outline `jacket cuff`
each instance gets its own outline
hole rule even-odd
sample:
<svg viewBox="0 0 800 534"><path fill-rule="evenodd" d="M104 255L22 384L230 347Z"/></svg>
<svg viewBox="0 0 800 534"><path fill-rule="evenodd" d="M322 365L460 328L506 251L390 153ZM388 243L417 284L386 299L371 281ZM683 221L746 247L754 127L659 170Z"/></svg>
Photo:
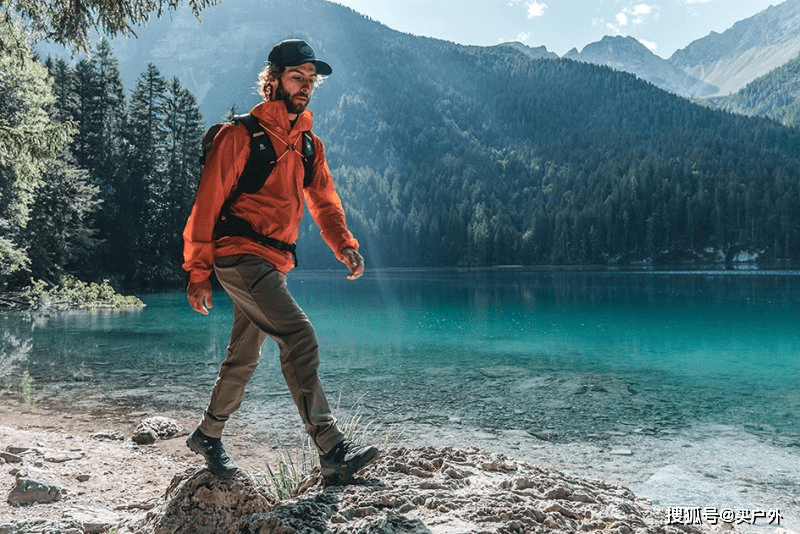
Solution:
<svg viewBox="0 0 800 534"><path fill-rule="evenodd" d="M199 269L192 269L189 274L189 283L201 283L205 281L209 278L211 274L209 270Z"/></svg>

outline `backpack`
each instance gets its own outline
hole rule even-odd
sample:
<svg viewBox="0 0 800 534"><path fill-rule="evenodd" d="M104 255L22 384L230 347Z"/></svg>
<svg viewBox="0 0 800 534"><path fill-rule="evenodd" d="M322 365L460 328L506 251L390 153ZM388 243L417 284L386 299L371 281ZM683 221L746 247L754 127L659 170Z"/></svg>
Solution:
<svg viewBox="0 0 800 534"><path fill-rule="evenodd" d="M296 245L283 242L256 232L248 222L232 214L230 210L235 201L244 193L254 193L260 190L275 167L277 156L269 137L260 125L256 117L250 114L233 116L232 123L244 123L250 135L250 155L235 187L224 203L214 228L214 240L226 236L242 236L247 237L263 245L292 253L295 266L297 266ZM304 174L303 188L308 187L313 179L313 169L315 156L313 138L309 130L302 133L301 154L303 158ZM204 165L214 139L224 123L219 123L210 127L203 136L200 163Z"/></svg>

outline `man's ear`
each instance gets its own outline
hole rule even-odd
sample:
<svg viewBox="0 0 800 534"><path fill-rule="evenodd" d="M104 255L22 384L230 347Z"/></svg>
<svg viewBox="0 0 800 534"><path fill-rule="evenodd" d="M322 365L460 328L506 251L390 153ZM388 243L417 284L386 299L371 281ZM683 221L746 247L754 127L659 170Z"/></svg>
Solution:
<svg viewBox="0 0 800 534"><path fill-rule="evenodd" d="M278 85L278 80L271 76L267 76L266 85L266 90L269 100L275 100L276 89Z"/></svg>

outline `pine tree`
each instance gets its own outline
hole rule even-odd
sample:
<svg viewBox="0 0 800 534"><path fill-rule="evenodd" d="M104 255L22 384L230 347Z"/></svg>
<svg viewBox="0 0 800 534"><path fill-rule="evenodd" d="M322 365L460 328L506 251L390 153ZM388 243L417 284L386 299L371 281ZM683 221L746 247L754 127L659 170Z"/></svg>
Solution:
<svg viewBox="0 0 800 534"><path fill-rule="evenodd" d="M158 263L153 268L167 278L180 276L180 266L182 262L182 230L193 203L201 170L199 163L203 130L203 119L195 98L188 90L183 88L176 77L169 82L165 102L164 128L166 148L169 158L160 197L153 206L150 242L157 243L153 257Z"/></svg>
<svg viewBox="0 0 800 534"><path fill-rule="evenodd" d="M92 170L96 178L107 184L113 184L117 175L124 171L121 167L123 162L124 148L123 138L125 123L126 106L124 90L118 60L113 57L111 46L107 40L101 39L97 47L96 53L93 57L94 72L100 101L98 106L99 112L97 119L101 122L100 134L97 146L98 153L97 164Z"/></svg>
<svg viewBox="0 0 800 534"><path fill-rule="evenodd" d="M67 46L73 46L79 50L86 51L90 49L90 33L97 29L110 36L118 34L129 35L135 25L144 25L153 13L160 18L165 8L176 10L182 3L177 0L85 0L81 2L52 2L44 0L0 0L3 11L0 16L8 21L12 12L21 14L27 26L26 30L39 38L46 38ZM189 0L188 4L196 17L206 7L216 4L216 0ZM0 35L0 51L12 46L5 35Z"/></svg>
<svg viewBox="0 0 800 534"><path fill-rule="evenodd" d="M125 248L121 255L125 275L141 283L152 274L145 272L144 265L152 265L152 260L146 256L152 255L156 242L154 226L158 224L156 218L166 181L165 177L169 156L165 142L165 102L167 86L157 67L150 63L146 70L139 77L131 95L126 132L127 141L130 146L127 166L129 170L125 183L120 186L118 198L120 203L120 234Z"/></svg>
<svg viewBox="0 0 800 534"><path fill-rule="evenodd" d="M75 67L74 86L75 96L78 105L73 118L78 124L78 131L72 143L72 150L78 165L91 171L96 165L95 159L98 154L98 146L101 135L102 122L101 99L100 89L97 76L95 72L93 63L90 59L82 58Z"/></svg>
<svg viewBox="0 0 800 534"><path fill-rule="evenodd" d="M36 199L31 211L31 218L23 234L30 256L30 273L33 278L56 283L61 275L68 271L91 278L94 273L92 267L83 260L89 257L98 244L94 214L99 204L99 188L92 184L88 171L78 169L69 153L65 151L62 155L44 174L44 186L36 190Z"/></svg>
<svg viewBox="0 0 800 534"><path fill-rule="evenodd" d="M93 73L97 90L98 100L95 130L98 134L95 140L93 164L90 170L93 179L100 188L102 202L97 217L100 238L104 243L98 250L99 256L96 261L103 268L115 273L120 271L118 250L125 250L126 244L121 237L124 232L123 212L122 207L126 200L124 196L129 173L127 157L129 144L125 136L127 112L125 95L118 60L113 57L111 47L107 40L103 39L98 44L96 52L92 57Z"/></svg>
<svg viewBox="0 0 800 534"><path fill-rule="evenodd" d="M53 80L53 90L56 100L51 110L54 119L61 121L73 120L77 113L78 101L75 89L75 74L74 70L63 58L59 58L55 61L48 57L44 64Z"/></svg>
<svg viewBox="0 0 800 534"><path fill-rule="evenodd" d="M37 191L44 183L42 175L60 153L75 128L70 122L56 123L48 111L49 107L55 100L50 79L44 66L32 59L29 43L16 24L7 16L0 16L0 41L6 49L6 53L0 54L0 284L6 283L9 276L20 272L28 265L28 259L25 243L20 239L30 217L30 210Z"/></svg>

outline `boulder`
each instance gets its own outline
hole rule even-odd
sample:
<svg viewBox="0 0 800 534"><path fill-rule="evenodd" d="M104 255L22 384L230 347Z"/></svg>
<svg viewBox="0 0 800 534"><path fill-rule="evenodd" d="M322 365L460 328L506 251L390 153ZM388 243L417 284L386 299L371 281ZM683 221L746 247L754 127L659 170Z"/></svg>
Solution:
<svg viewBox="0 0 800 534"><path fill-rule="evenodd" d="M142 445L155 443L159 439L169 439L176 436L182 431L182 427L174 420L163 416L154 416L141 421L135 430L132 439L137 444Z"/></svg>
<svg viewBox="0 0 800 534"><path fill-rule="evenodd" d="M21 505L40 503L48 503L60 500L63 494L63 490L56 481L44 473L32 469L20 471L16 474L16 480L7 500L10 504Z"/></svg>

